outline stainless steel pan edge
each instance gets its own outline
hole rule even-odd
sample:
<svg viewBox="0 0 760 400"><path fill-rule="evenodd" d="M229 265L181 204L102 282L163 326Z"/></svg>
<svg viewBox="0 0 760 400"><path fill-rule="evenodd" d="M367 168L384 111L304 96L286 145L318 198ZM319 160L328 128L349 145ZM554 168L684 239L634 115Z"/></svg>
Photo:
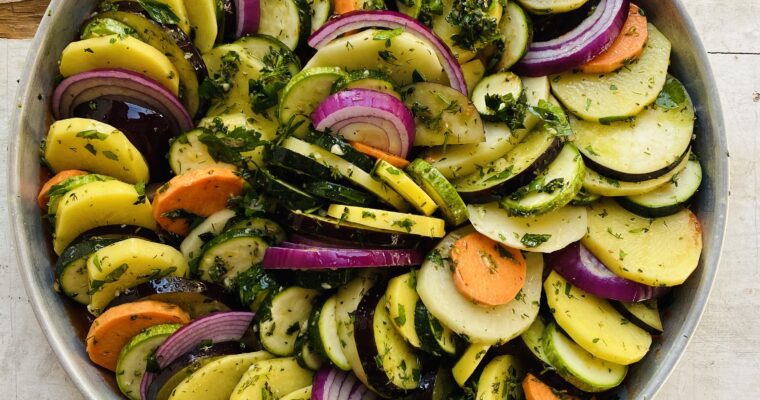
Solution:
<svg viewBox="0 0 760 400"><path fill-rule="evenodd" d="M53 0L32 44L16 101L18 112L12 117L10 129L9 186L9 217L13 249L32 306L42 329L64 368L85 398L95 400L119 399L101 370L89 363L82 344L75 334L61 298L51 289L53 274L45 242L46 238L35 199L38 189L39 162L37 148L46 131L49 120L49 102L57 70L57 60L64 46L74 39L83 20L96 4L97 0ZM683 6L678 0L638 0L653 21L672 41L674 51L672 68L687 87L697 107L696 148L705 169L705 179L697 200L696 210L703 224L704 250L699 268L679 291L665 321L666 334L654 344L653 350L644 361L635 367L620 392L621 398L642 400L653 398L677 364L695 330L704 311L718 268L726 225L729 181L727 145L719 96L707 57L698 35Z"/></svg>

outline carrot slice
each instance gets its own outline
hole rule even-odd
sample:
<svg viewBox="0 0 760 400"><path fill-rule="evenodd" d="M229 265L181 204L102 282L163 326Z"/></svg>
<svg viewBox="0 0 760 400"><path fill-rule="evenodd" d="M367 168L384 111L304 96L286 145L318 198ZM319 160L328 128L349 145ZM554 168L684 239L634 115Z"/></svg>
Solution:
<svg viewBox="0 0 760 400"><path fill-rule="evenodd" d="M334 0L334 10L336 14L344 14L353 11L357 10L357 0Z"/></svg>
<svg viewBox="0 0 760 400"><path fill-rule="evenodd" d="M467 235L456 241L451 252L452 259L455 266L454 279L456 287L461 294L469 299L478 303L491 306L502 305L512 301L522 288L526 278L526 263L520 251L516 249L506 247L479 233L475 232Z"/></svg>
<svg viewBox="0 0 760 400"><path fill-rule="evenodd" d="M648 37L648 31L647 18L636 5L630 4L628 17L619 35L607 50L581 67L581 71L585 73L611 73L623 67L627 63L638 58L644 50Z"/></svg>
<svg viewBox="0 0 760 400"><path fill-rule="evenodd" d="M526 400L578 400L577 397L558 392L542 382L532 374L528 373L523 380L522 385L523 390ZM593 396L592 400L596 398Z"/></svg>
<svg viewBox="0 0 760 400"><path fill-rule="evenodd" d="M409 165L409 161L400 157L390 154L376 148L372 147L360 142L355 142L351 141L350 145L360 152L373 158L383 160L398 168L404 169Z"/></svg>
<svg viewBox="0 0 760 400"><path fill-rule="evenodd" d="M119 355L123 347L136 335L145 329L155 325L171 323L176 324L186 324L190 322L190 317L185 311L175 305L157 301L147 300L120 305L109 309L93 321L86 338L86 350L92 362L112 371L115 371Z"/></svg>
<svg viewBox="0 0 760 400"><path fill-rule="evenodd" d="M235 173L234 169L222 166L213 166L189 171L175 177L156 191L153 201L153 217L163 229L185 237L189 231L189 222L185 216L189 214L206 217L225 208L230 197L241 195L245 181Z"/></svg>
<svg viewBox="0 0 760 400"><path fill-rule="evenodd" d="M67 179L75 176L86 175L87 172L79 170L71 169L73 170L64 170L58 173L54 176L45 182L40 191L37 198L38 204L41 209L46 209L48 204L49 198L48 194L51 188Z"/></svg>

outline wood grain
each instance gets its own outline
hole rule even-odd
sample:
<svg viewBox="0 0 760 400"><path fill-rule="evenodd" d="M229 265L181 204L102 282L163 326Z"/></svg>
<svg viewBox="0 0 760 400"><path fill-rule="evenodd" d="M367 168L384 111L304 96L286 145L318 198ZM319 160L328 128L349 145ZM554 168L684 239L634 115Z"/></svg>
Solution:
<svg viewBox="0 0 760 400"><path fill-rule="evenodd" d="M46 10L50 0L25 0L21 1L6 3L0 3L0 38L20 39L33 37L37 29L37 27Z"/></svg>

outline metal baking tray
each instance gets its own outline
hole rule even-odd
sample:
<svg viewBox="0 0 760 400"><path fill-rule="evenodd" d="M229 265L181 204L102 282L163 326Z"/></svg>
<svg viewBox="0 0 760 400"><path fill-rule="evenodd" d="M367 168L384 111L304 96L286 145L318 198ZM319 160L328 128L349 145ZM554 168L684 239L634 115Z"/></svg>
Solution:
<svg viewBox="0 0 760 400"><path fill-rule="evenodd" d="M52 289L54 274L45 230L36 201L39 185L39 144L52 120L49 104L58 70L58 60L63 48L76 37L81 24L97 4L97 0L53 0L42 21L30 50L20 88L15 103L17 107L10 126L10 154L8 166L10 227L14 253L31 303L41 327L64 368L85 398L95 400L122 399L113 382L112 374L98 368L89 362L81 338L82 322L69 313L68 302ZM696 30L681 2L674 0L638 0L650 18L673 43L672 71L686 86L695 103L698 119L696 126L696 151L700 156L704 171L703 183L695 203L695 209L703 226L704 249L699 267L686 283L675 291L675 300L665 314L665 333L656 341L647 357L633 368L619 392L621 399L652 399L675 367L686 347L703 313L718 269L727 216L729 180L727 146L719 97L708 59Z"/></svg>

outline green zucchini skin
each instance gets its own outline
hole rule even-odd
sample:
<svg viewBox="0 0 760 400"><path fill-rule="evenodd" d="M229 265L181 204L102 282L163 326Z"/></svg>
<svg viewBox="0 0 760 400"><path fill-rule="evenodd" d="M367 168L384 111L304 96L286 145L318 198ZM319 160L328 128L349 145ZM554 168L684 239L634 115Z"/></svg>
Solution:
<svg viewBox="0 0 760 400"><path fill-rule="evenodd" d="M269 245L256 231L244 229L240 230L228 231L214 238L205 245L193 272L200 276L202 280L214 283L221 283L230 289L234 286L238 276L244 272L260 263Z"/></svg>
<svg viewBox="0 0 760 400"><path fill-rule="evenodd" d="M300 332L306 328L313 307L318 300L319 292L309 289L292 286L278 289L271 291L261 306L257 316L261 345L269 352L278 356L289 356L296 353L296 340Z"/></svg>
<svg viewBox="0 0 760 400"><path fill-rule="evenodd" d="M333 203L343 204L362 207L370 207L376 204L374 196L362 191L328 181L317 181L315 182L307 182L304 186L304 190L308 193Z"/></svg>
<svg viewBox="0 0 760 400"><path fill-rule="evenodd" d="M258 174L257 185L268 194L279 201L283 206L291 210L309 210L321 207L323 202L293 185L275 176L270 172L264 169L259 169Z"/></svg>
<svg viewBox="0 0 760 400"><path fill-rule="evenodd" d="M406 168L406 172L411 176L416 183L420 185L427 194L435 201L448 224L452 226L458 226L464 223L468 218L468 213L467 208L462 198L457 192L454 186L434 167L429 163L421 159L416 159Z"/></svg>
<svg viewBox="0 0 760 400"><path fill-rule="evenodd" d="M329 168L307 157L300 154L279 146L274 146L268 154L267 161L269 165L273 165L300 174L319 179L330 179L333 174Z"/></svg>
<svg viewBox="0 0 760 400"><path fill-rule="evenodd" d="M81 304L89 304L90 296L88 293L89 287L89 282L86 261L88 256L100 249L118 241L118 239L104 238L91 238L67 247L58 259L55 266L56 275L58 284L62 293Z"/></svg>
<svg viewBox="0 0 760 400"><path fill-rule="evenodd" d="M449 329L441 325L439 321L429 313L423 302L418 299L415 309L414 318L415 329L419 337L422 350L434 356L440 357L445 356L449 357L456 355L460 347L459 338Z"/></svg>
<svg viewBox="0 0 760 400"><path fill-rule="evenodd" d="M368 173L372 171L375 163L373 159L366 155L358 151L345 141L339 138L326 133L322 133L311 130L305 138L307 142L314 144L337 155Z"/></svg>

